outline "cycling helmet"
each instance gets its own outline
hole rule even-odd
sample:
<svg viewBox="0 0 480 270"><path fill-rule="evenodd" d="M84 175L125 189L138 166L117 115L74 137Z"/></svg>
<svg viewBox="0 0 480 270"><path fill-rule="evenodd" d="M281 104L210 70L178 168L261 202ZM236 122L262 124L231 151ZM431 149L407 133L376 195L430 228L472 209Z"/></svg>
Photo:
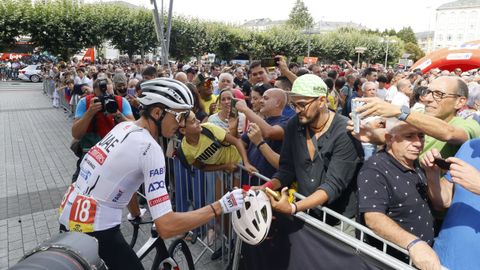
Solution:
<svg viewBox="0 0 480 270"><path fill-rule="evenodd" d="M148 106L154 104L160 103L171 109L176 109L189 110L193 108L194 101L193 96L191 92L186 85L179 81L173 79L167 78L157 78L143 82L140 86L142 90L142 94L138 99L140 103L144 106Z"/></svg>
<svg viewBox="0 0 480 270"><path fill-rule="evenodd" d="M245 242L251 245L256 245L262 242L266 238L271 224L272 216L271 204L267 196L263 191L257 190L258 191L249 190L246 195L244 207L236 211L232 216L233 227L238 236Z"/></svg>

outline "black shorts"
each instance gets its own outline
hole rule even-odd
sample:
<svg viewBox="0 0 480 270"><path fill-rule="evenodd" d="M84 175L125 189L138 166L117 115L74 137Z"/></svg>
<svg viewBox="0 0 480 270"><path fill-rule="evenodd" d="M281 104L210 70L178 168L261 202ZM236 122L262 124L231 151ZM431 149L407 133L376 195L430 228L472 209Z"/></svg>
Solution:
<svg viewBox="0 0 480 270"><path fill-rule="evenodd" d="M134 270L144 270L143 266L133 250L125 240L120 230L120 224L114 227L103 231L98 231L91 233L87 233L87 234L96 238L99 244L99 256L103 259L109 270L121 270L125 269ZM68 231L62 224L60 227L60 231Z"/></svg>

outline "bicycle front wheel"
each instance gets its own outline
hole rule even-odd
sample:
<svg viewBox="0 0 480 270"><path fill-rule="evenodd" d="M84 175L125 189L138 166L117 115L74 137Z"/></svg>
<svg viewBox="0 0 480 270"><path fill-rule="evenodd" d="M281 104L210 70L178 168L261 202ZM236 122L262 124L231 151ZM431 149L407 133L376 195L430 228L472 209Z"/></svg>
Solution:
<svg viewBox="0 0 480 270"><path fill-rule="evenodd" d="M176 239L169 247L168 252L170 256L172 257L177 264L179 270L194 270L194 265L192 256L187 244L183 239Z"/></svg>

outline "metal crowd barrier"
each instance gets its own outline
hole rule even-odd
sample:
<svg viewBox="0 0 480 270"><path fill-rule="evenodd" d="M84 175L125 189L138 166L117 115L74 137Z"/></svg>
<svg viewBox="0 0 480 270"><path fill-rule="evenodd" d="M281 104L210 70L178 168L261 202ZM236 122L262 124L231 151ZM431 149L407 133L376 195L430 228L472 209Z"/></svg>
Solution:
<svg viewBox="0 0 480 270"><path fill-rule="evenodd" d="M50 79L44 79L43 82L43 88L44 94L49 95L47 96L52 97L55 90L55 84L54 80Z"/></svg>
<svg viewBox="0 0 480 270"><path fill-rule="evenodd" d="M80 98L75 95L70 95L68 98L65 91L65 86L59 86L57 89L54 80L50 79L43 79L42 85L43 93L49 97L53 100L58 98L58 102L53 104L59 107L64 109L69 115L67 116L72 119L75 111L76 111L76 107Z"/></svg>
<svg viewBox="0 0 480 270"><path fill-rule="evenodd" d="M233 188L234 178L239 178L239 174L233 174L221 172L202 172L197 169L187 168L183 166L179 160L170 158L167 163L168 171L168 180L174 203L175 211L184 212L199 208L212 203L221 198L225 193ZM227 255L232 253L234 235L232 226L228 215L222 215L213 221L190 232L193 244L197 241L203 246L202 250L194 260L195 265L207 252L212 254L221 250L221 258L228 266L232 257Z"/></svg>

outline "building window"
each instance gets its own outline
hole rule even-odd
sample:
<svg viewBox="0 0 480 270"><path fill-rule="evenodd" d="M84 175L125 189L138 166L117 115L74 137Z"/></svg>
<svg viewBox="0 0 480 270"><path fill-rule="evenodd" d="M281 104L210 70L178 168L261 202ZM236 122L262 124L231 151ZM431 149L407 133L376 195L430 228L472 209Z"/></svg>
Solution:
<svg viewBox="0 0 480 270"><path fill-rule="evenodd" d="M462 34L458 34L457 36L457 40L460 41L461 41L463 37Z"/></svg>
<svg viewBox="0 0 480 270"><path fill-rule="evenodd" d="M452 40L452 36L450 35L451 34L447 35L447 41L451 41Z"/></svg>
<svg viewBox="0 0 480 270"><path fill-rule="evenodd" d="M438 36L438 41L442 41L443 40L443 36L444 35L440 34Z"/></svg>

